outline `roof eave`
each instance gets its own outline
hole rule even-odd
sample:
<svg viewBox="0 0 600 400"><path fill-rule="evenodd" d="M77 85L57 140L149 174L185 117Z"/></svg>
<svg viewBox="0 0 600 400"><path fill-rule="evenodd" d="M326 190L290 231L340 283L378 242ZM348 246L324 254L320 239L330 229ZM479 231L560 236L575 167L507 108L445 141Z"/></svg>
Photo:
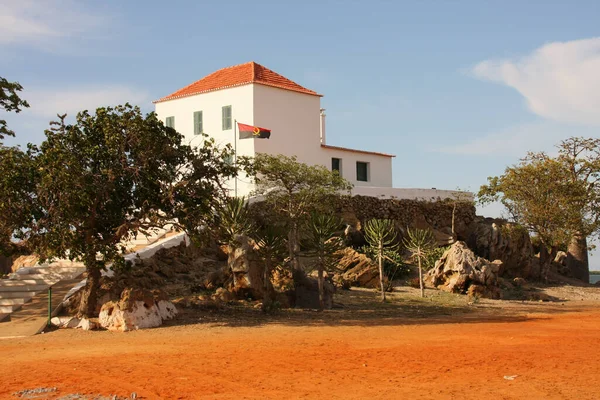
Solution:
<svg viewBox="0 0 600 400"><path fill-rule="evenodd" d="M365 154L379 156L391 158L395 158L397 156L395 155L377 152L362 150L346 148L342 147L334 146L323 144L321 144L321 147L327 149L337 150L351 152Z"/></svg>

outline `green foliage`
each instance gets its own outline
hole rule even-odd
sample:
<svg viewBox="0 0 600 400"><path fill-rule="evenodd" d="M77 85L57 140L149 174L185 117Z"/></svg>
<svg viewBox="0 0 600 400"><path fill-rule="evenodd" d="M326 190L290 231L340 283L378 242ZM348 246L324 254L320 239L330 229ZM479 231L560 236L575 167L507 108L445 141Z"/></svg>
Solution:
<svg viewBox="0 0 600 400"><path fill-rule="evenodd" d="M397 235L393 221L388 219L371 219L366 222L364 229L365 238L371 247L376 248L382 248L386 247L391 248L397 248L398 246L396 242Z"/></svg>
<svg viewBox="0 0 600 400"><path fill-rule="evenodd" d="M9 210L23 210L22 214L9 229L15 229L43 258L58 257L81 258L89 272L88 286L91 291L98 284L99 272L109 262L122 266L122 241L139 232L143 232L175 222L192 236L199 234L198 226L208 226L219 200L225 196L224 180L236 173L234 168L222 161L231 149L218 149L212 141L206 140L202 146L195 148L183 144L183 137L173 129L167 128L152 113L144 117L138 108L127 105L97 109L94 116L85 111L78 114L74 125L66 125L64 115L46 131L46 139L39 148L31 147L28 153L3 153L0 162L0 176L5 178L1 184L11 200L1 205ZM12 169L20 165L24 166L24 176L18 175ZM83 313L89 315L93 309L91 304Z"/></svg>
<svg viewBox="0 0 600 400"><path fill-rule="evenodd" d="M444 246L440 247L436 247L432 249L427 253L425 258L424 260L423 267L426 271L434 267L436 262L443 256L444 252L450 248L452 246Z"/></svg>
<svg viewBox="0 0 600 400"><path fill-rule="evenodd" d="M384 281L385 274L384 267L384 261L387 260L393 263L393 259L387 255L391 252L395 252L399 246L396 241L397 235L393 221L388 219L372 219L365 222L364 229L365 238L374 253L379 266L379 272L381 295L381 300L386 301L386 289Z"/></svg>
<svg viewBox="0 0 600 400"><path fill-rule="evenodd" d="M430 229L413 229L407 228L406 236L403 241L405 247L412 255L415 259L419 258L424 261L426 260L427 256L431 254L436 247L436 240Z"/></svg>
<svg viewBox="0 0 600 400"><path fill-rule="evenodd" d="M281 222L286 226L288 233L288 248L290 263L295 270L299 267L296 256L299 248L300 229L306 225L311 213L324 212L330 211L331 205L330 197L340 195L350 190L352 185L338 175L322 166L311 166L297 161L296 157L289 157L282 155L257 154L254 159L240 158L240 163L249 175L254 177L256 189L254 194L263 196L268 205L279 217Z"/></svg>
<svg viewBox="0 0 600 400"><path fill-rule="evenodd" d="M19 113L24 108L30 107L27 101L23 100L19 97L17 92L19 92L24 88L17 82L10 82L6 79L0 76L0 108L7 112L14 112ZM1 140L6 136L14 136L14 132L8 128L5 120L0 119L0 145L2 144Z"/></svg>
<svg viewBox="0 0 600 400"><path fill-rule="evenodd" d="M410 268L404 261L399 251L393 248L383 248L383 267L384 273L390 282L394 279L398 279L404 277L410 272ZM376 248L369 246L364 246L357 249L357 251L364 254L372 260L377 260L378 253Z"/></svg>
<svg viewBox="0 0 600 400"><path fill-rule="evenodd" d="M307 240L308 254L316 257L315 266L323 268L326 271L334 267L337 263L339 256L337 253L345 247L343 240L336 235L342 225L342 221L334 215L328 214L322 214L312 213L310 219L307 223Z"/></svg>
<svg viewBox="0 0 600 400"><path fill-rule="evenodd" d="M253 223L250 217L248 203L244 197L227 197L224 201L217 209L217 219L216 224L220 234L220 237L228 243L231 243L234 239L236 235L249 235L253 230Z"/></svg>
<svg viewBox="0 0 600 400"><path fill-rule="evenodd" d="M512 220L522 225L539 236L540 240L548 247L556 247L569 242L576 232L584 236L595 235L600 227L600 188L597 183L600 178L600 139L589 139L573 137L563 141L558 146L558 156L552 157L544 153L529 153L516 165L507 168L502 176L488 178L488 184L481 187L478 196L480 203L484 205L498 200L503 204Z"/></svg>

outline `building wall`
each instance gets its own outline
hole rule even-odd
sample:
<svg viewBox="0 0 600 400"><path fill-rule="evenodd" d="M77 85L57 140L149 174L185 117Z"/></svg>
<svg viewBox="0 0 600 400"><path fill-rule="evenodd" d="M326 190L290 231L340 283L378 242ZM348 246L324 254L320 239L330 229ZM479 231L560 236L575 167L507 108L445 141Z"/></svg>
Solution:
<svg viewBox="0 0 600 400"><path fill-rule="evenodd" d="M369 186L384 187L392 187L392 158L378 155L361 153L334 149L323 148L319 146L320 163L331 169L331 158L337 158L341 159L341 175L347 180L357 187ZM368 162L368 182L356 181L356 162Z"/></svg>
<svg viewBox="0 0 600 400"><path fill-rule="evenodd" d="M299 161L312 165L321 164L320 149L320 97L257 84L254 87L254 121L255 125L272 130L271 139L253 139L255 143L255 149L256 153L281 154L289 156L296 155Z"/></svg>
<svg viewBox="0 0 600 400"><path fill-rule="evenodd" d="M195 111L203 111L203 130L209 137L213 137L219 146L224 146L228 144L234 146L234 120L249 125L254 125L253 98L253 85L245 85L237 87L199 94L192 96L156 103L155 108L158 118L165 122L166 118L171 116L175 117L175 129L185 136L185 140L192 145L202 145L201 136L194 135L194 119L193 115ZM254 156L254 139L237 140L237 155ZM222 130L222 106L232 105L232 128L228 130ZM247 177L241 176L237 181L238 195L248 195L252 188ZM232 179L228 184L233 193L235 183Z"/></svg>

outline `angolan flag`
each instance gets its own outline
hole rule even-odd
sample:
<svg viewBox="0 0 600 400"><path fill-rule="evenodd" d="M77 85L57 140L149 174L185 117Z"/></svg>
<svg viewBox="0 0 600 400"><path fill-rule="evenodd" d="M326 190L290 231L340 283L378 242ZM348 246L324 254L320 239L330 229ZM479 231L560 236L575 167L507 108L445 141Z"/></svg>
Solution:
<svg viewBox="0 0 600 400"><path fill-rule="evenodd" d="M256 138L262 139L266 139L270 138L271 130L259 127L252 126L238 123L239 135L239 139Z"/></svg>

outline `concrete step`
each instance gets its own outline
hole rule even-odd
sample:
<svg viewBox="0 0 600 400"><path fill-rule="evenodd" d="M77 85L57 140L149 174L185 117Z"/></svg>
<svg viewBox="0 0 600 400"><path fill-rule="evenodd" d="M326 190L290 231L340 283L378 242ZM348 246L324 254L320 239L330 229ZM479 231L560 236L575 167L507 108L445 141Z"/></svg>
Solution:
<svg viewBox="0 0 600 400"><path fill-rule="evenodd" d="M21 304L15 304L13 305L0 305L0 314L5 313L5 314L9 314L22 308L23 305Z"/></svg>
<svg viewBox="0 0 600 400"><path fill-rule="evenodd" d="M16 298L12 299L0 299L0 306L15 305L21 305L25 303L31 299L29 298L26 299L22 298Z"/></svg>
<svg viewBox="0 0 600 400"><path fill-rule="evenodd" d="M35 291L29 291L23 290L25 291L12 291L0 292L0 299L24 299L27 301L31 299L36 293Z"/></svg>
<svg viewBox="0 0 600 400"><path fill-rule="evenodd" d="M49 285L54 283L60 279L53 280L55 279L0 279L0 287L5 286L14 286L37 285Z"/></svg>
<svg viewBox="0 0 600 400"><path fill-rule="evenodd" d="M4 286L0 285L0 293L11 292L37 292L42 291L47 289L51 285L45 284L26 284L22 285Z"/></svg>
<svg viewBox="0 0 600 400"><path fill-rule="evenodd" d="M57 274L12 274L9 279L12 280L22 280L20 281L34 279L38 280L51 281L56 282L62 279L62 276L61 276Z"/></svg>
<svg viewBox="0 0 600 400"><path fill-rule="evenodd" d="M0 323L6 322L10 322L10 314L6 313L0 313Z"/></svg>

